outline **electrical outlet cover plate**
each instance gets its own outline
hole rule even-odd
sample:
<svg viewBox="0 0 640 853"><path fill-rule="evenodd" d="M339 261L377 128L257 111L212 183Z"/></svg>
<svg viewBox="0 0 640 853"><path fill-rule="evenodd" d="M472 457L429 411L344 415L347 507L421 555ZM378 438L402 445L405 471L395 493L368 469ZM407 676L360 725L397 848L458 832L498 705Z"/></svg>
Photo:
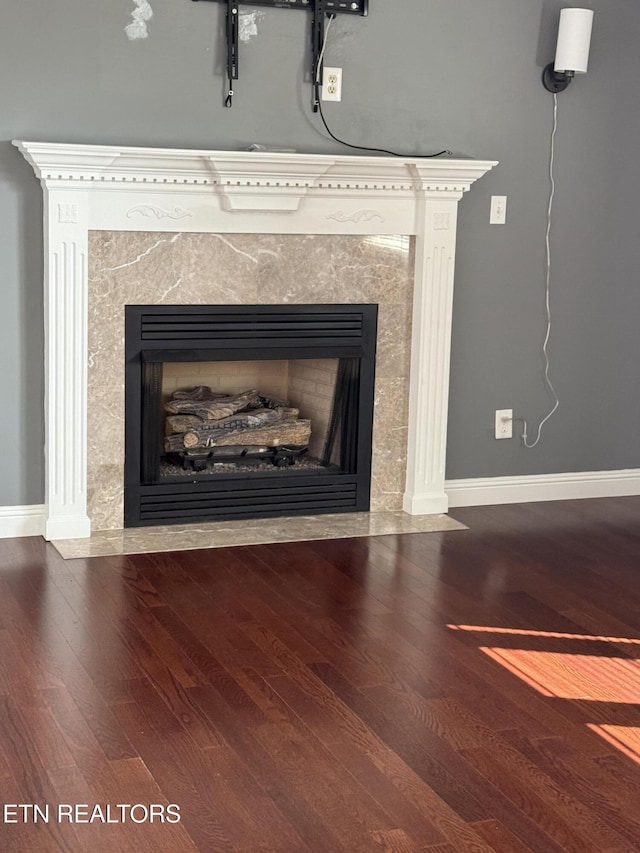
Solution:
<svg viewBox="0 0 640 853"><path fill-rule="evenodd" d="M342 89L342 68L326 67L323 68L323 81L321 95L322 101L332 101L337 102L341 101Z"/></svg>
<svg viewBox="0 0 640 853"><path fill-rule="evenodd" d="M495 195L491 196L490 217L490 224L506 224L507 196L499 196Z"/></svg>
<svg viewBox="0 0 640 853"><path fill-rule="evenodd" d="M511 439L513 436L513 410L496 410L495 415L495 439Z"/></svg>

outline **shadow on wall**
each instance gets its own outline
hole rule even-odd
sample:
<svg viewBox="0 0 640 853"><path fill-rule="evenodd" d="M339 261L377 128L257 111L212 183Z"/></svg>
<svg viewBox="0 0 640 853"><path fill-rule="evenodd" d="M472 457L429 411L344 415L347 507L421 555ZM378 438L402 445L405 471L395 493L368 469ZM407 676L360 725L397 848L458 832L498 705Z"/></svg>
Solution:
<svg viewBox="0 0 640 853"><path fill-rule="evenodd" d="M9 140L0 142L0 218L10 224L0 236L0 247L4 240L11 243L2 254L10 258L10 251L17 245L15 278L19 293L7 296L16 304L16 327L2 344L6 354L6 371L15 385L12 391L5 386L12 399L14 426L9 432L20 437L11 452L17 457L13 464L18 466L17 502L27 505L41 503L44 491L44 452L43 301L43 258L41 233L32 233L32 223L42 222L42 191L29 166Z"/></svg>
<svg viewBox="0 0 640 853"><path fill-rule="evenodd" d="M565 0L545 0L542 6L537 49L536 50L536 63L539 68L541 73L545 66L554 59L557 38L559 18L561 9L569 5Z"/></svg>

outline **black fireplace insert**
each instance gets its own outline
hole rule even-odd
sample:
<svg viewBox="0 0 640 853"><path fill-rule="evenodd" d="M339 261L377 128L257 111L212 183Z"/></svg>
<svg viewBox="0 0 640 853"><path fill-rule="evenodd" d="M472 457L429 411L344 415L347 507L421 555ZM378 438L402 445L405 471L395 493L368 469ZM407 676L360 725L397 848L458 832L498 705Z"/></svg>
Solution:
<svg viewBox="0 0 640 853"><path fill-rule="evenodd" d="M235 519L365 511L369 510L377 323L377 305L253 305L125 306L125 527ZM242 367L254 363L269 369L267 362L296 374L300 400L300 417L308 417L303 404L322 392L326 395L327 419L319 431L312 417L310 422L316 448L323 448L314 455L307 446L219 448L199 454L176 454L166 436L167 376L196 369L220 370L226 381L235 380L237 396L246 391ZM333 376L331 390L316 385L313 374ZM204 431L217 426L217 421L204 421ZM275 405L269 397L259 396L264 406ZM182 389L176 397L197 392ZM239 420L251 411L238 411Z"/></svg>

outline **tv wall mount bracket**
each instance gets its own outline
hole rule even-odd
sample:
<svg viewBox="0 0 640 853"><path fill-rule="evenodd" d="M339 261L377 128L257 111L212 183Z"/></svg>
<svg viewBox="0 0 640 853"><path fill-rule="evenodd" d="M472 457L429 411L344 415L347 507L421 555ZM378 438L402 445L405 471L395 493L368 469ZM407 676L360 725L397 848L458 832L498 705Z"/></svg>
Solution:
<svg viewBox="0 0 640 853"><path fill-rule="evenodd" d="M313 93L313 110L317 113L320 97L320 89L322 77L321 68L321 54L324 41L325 23L328 16L342 13L363 16L368 14L369 0L205 0L205 2L217 2L226 5L226 33L227 55L226 72L229 85L225 103L226 108L233 106L233 81L238 79L239 51L239 7L243 5L260 6L287 9L300 9L312 11L312 22L311 37L312 59L311 69Z"/></svg>

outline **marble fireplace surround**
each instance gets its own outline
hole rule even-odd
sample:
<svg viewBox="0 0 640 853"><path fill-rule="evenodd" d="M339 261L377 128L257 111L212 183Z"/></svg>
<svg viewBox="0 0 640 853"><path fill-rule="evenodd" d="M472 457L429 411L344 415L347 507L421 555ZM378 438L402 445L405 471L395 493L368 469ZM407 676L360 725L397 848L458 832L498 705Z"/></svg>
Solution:
<svg viewBox="0 0 640 853"><path fill-rule="evenodd" d="M444 485L452 305L458 202L474 182L497 164L492 161L341 156L258 152L228 152L47 143L14 142L32 166L44 189L45 279L45 537L50 540L89 538L92 525L88 508L87 450L91 436L88 417L89 245L101 237L90 232L140 232L170 243L182 235L334 235L356 237L405 235L414 237L414 256L406 478L402 507L410 516L446 513L448 506Z"/></svg>

